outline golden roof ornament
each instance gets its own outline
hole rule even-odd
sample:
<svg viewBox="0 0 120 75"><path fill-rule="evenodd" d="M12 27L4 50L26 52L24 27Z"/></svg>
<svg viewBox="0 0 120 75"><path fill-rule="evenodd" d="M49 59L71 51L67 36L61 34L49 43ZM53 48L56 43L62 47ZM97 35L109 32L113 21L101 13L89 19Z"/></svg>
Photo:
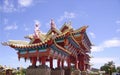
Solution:
<svg viewBox="0 0 120 75"><path fill-rule="evenodd" d="M51 19L51 29L55 29L55 24L53 19Z"/></svg>
<svg viewBox="0 0 120 75"><path fill-rule="evenodd" d="M39 32L40 34L39 26L40 28L39 24L36 24L35 27L34 32L34 36L35 38L39 38Z"/></svg>

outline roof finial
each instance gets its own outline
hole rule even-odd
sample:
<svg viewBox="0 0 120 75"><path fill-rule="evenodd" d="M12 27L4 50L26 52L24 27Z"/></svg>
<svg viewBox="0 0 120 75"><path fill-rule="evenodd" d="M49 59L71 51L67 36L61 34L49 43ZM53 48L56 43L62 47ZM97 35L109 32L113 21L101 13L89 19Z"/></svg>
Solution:
<svg viewBox="0 0 120 75"><path fill-rule="evenodd" d="M51 29L54 29L55 28L55 24L53 19L51 19Z"/></svg>
<svg viewBox="0 0 120 75"><path fill-rule="evenodd" d="M68 25L71 29L72 27L72 23L71 19L68 23Z"/></svg>
<svg viewBox="0 0 120 75"><path fill-rule="evenodd" d="M40 28L39 24L35 24L34 34L35 38L39 38L39 32L40 34L39 26Z"/></svg>

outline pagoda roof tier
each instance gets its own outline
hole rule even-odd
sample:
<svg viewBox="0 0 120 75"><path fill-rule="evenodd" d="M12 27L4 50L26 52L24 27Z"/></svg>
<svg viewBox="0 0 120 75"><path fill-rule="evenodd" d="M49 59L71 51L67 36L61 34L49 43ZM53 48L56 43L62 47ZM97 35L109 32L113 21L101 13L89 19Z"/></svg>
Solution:
<svg viewBox="0 0 120 75"><path fill-rule="evenodd" d="M87 30L85 29L89 26L84 26L78 29L73 32L72 33L73 36L75 40L79 43L82 48L83 49L87 52L90 52L91 46L92 45L85 31Z"/></svg>
<svg viewBox="0 0 120 75"><path fill-rule="evenodd" d="M51 20L51 29L46 33L42 33L39 29L39 25L36 25L34 30L34 34L32 34L24 37L30 39L30 41L29 42L25 41L17 40L11 40L7 42L1 43L4 45L5 45L9 46L13 48L19 52L19 51L24 54L24 52L28 52L26 51L32 52L36 52L34 51L39 50L39 52L46 51L46 49L50 48L54 51L57 51L61 53L61 54L63 53L65 55L71 55L75 57L80 54L81 54L85 55L88 51L89 53L91 48L90 46L92 45L86 33L86 28L87 30L88 26L82 26L82 27L75 30L72 28L71 23L70 21L70 23L66 23L62 26L60 30L58 30L55 26L55 24L53 20ZM67 46L68 48L68 44L65 48L65 40L67 39L70 46L69 47L68 49ZM71 48L72 47L74 48Z"/></svg>
<svg viewBox="0 0 120 75"><path fill-rule="evenodd" d="M81 52L82 53L84 53L83 49L80 47L82 46L86 47L82 44L79 44L77 39L76 41L75 35L76 37L79 33L80 38L82 36L81 33L83 33L83 30L84 32L87 27L88 26L84 26L80 28L76 30L71 32L69 31L65 31L64 33L57 35L50 35L52 36L48 38L43 41L42 41L38 43L33 43L33 44L28 42L22 41L20 41L14 40L3 43L4 44L5 44L11 47L16 49L17 50L33 50L31 49L35 50L44 49L51 46L48 45L52 45L54 43L56 47L57 47L62 50L68 53L69 54L71 53L67 50L65 50L67 49L58 45L57 46L57 42L60 42L62 39L62 43L66 37L75 48L79 48L75 50L77 50ZM66 26L65 24L63 27L63 29L65 25ZM35 38L34 40L36 40ZM45 38L45 35L44 36Z"/></svg>
<svg viewBox="0 0 120 75"><path fill-rule="evenodd" d="M72 53L63 47L59 46L55 41L55 40L53 45L55 46L55 48L58 48L60 50L64 51L64 52L68 53L69 55ZM52 46L51 47L52 47ZM53 48L54 48L54 47Z"/></svg>
<svg viewBox="0 0 120 75"><path fill-rule="evenodd" d="M16 40L11 40L7 42L2 43L5 45L9 45L10 46L23 48L30 47L39 46L43 44L47 44L49 40L50 41L53 37L55 40L58 40L62 38L63 38L63 39L67 37L65 36L70 36L68 38L76 43L77 47L78 46L80 45L78 43L72 35L76 35L78 32L80 35L80 31L83 29L80 29L74 32L71 32L67 31L61 34L57 35L54 37L54 35L53 35L45 40L41 42L32 44L28 42L24 41ZM76 32L76 33L75 34L75 32Z"/></svg>
<svg viewBox="0 0 120 75"><path fill-rule="evenodd" d="M61 27L60 31L63 33L67 31L73 31L73 29L71 25L71 22L67 23L65 22L63 26Z"/></svg>
<svg viewBox="0 0 120 75"><path fill-rule="evenodd" d="M21 54L25 55L23 54L27 53L27 51L31 52L28 54L34 53L36 53L36 50L39 50L39 52L45 52L47 48L51 48L53 50L58 52L59 53L66 55L70 55L71 53L71 52L62 47L58 45L57 44L55 41L52 43L53 44L49 46L48 42L50 42L50 40L47 41L42 43L31 44L23 45L19 46L21 45L12 44L14 43L9 43L8 45L17 50L20 52L21 52ZM35 55L36 54L34 54L34 55Z"/></svg>
<svg viewBox="0 0 120 75"><path fill-rule="evenodd" d="M50 56L55 58L59 58L66 59L63 57L67 57L72 54L71 53L71 52L67 50L62 47L61 48L58 44L57 46L57 43L54 41L52 45L51 46L46 48L38 49L37 50L33 48L31 49L26 50L28 49L25 50L19 50L18 53L19 57L22 58L20 57L28 58L36 56L39 57L46 56Z"/></svg>
<svg viewBox="0 0 120 75"><path fill-rule="evenodd" d="M49 43L47 42L50 42L50 39L47 39L46 41L38 43L32 44L27 43L29 44L22 44L24 43L19 44L16 40L16 43L13 42L15 41L10 42L12 41L5 42L2 44L7 45L11 47L16 49L17 50L26 50L33 49L37 49L45 47L48 47Z"/></svg>

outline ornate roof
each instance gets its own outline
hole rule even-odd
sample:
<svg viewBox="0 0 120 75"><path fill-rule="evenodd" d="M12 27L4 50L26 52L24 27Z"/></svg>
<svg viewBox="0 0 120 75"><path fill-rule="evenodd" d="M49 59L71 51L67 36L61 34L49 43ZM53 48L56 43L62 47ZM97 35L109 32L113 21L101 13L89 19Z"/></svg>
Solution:
<svg viewBox="0 0 120 75"><path fill-rule="evenodd" d="M51 20L51 29L45 34L44 35L41 31L40 33L39 26L40 25L35 25L34 34L30 34L30 35L24 37L30 39L30 42L18 40L10 40L7 42L1 43L4 45L6 45L16 49L17 50L23 50L36 49L40 49L44 47L45 48L49 46L49 47L53 44L57 47L66 52L70 54L70 52L63 47L56 43L62 41L63 43L64 39L66 39L67 38L71 44L77 48L77 49L81 48L81 45L84 46L85 49L87 49L86 46L87 48L87 43L80 42L83 40L83 36L88 26L83 26L80 28L76 30L73 29L71 25L71 21L70 23L66 23L62 26L60 30L57 29L53 20ZM92 45L91 44L89 40L88 37L85 39L88 39L88 44Z"/></svg>

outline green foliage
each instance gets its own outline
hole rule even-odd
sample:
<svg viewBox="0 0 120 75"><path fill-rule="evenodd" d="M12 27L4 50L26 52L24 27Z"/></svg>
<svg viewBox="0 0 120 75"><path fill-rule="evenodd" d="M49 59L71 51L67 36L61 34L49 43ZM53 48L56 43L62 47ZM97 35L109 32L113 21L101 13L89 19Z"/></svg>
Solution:
<svg viewBox="0 0 120 75"><path fill-rule="evenodd" d="M117 68L117 72L120 73L120 66L118 67Z"/></svg>
<svg viewBox="0 0 120 75"><path fill-rule="evenodd" d="M16 72L16 75L26 75L26 69L22 69L24 68L21 69Z"/></svg>
<svg viewBox="0 0 120 75"><path fill-rule="evenodd" d="M107 65L105 65L100 68L101 71L105 71L107 75L109 72L109 66Z"/></svg>
<svg viewBox="0 0 120 75"><path fill-rule="evenodd" d="M110 73L118 71L116 69L113 61L111 61L107 63L100 67L101 72L102 71L105 71L107 73L105 74L110 74Z"/></svg>

